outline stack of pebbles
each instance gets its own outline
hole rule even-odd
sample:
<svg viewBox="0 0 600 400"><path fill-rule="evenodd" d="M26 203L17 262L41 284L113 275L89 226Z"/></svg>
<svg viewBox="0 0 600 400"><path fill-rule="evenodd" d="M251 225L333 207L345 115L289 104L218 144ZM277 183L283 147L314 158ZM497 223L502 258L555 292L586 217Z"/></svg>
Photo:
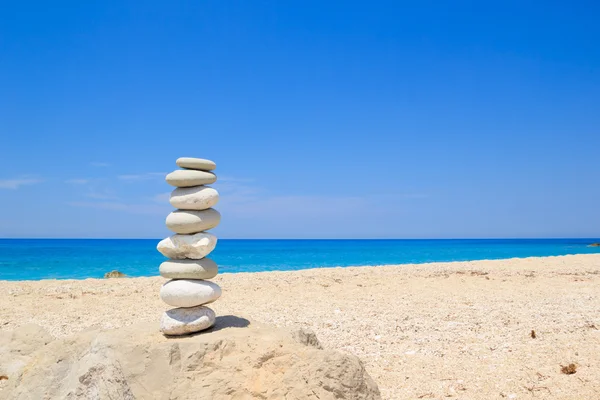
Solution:
<svg viewBox="0 0 600 400"><path fill-rule="evenodd" d="M218 299L221 295L221 288L216 284L207 280L215 277L218 272L217 264L206 256L214 250L218 238L206 231L217 226L221 217L218 211L211 208L218 202L219 194L215 189L205 185L214 183L217 178L211 171L216 168L215 162L194 158L179 158L176 162L181 169L168 174L166 178L167 183L176 187L170 197L170 204L177 209L166 217L166 226L176 234L161 241L157 247L158 251L170 259L160 264L160 275L170 280L163 285L160 291L160 297L167 304L176 308L166 311L161 318L161 331L167 335L182 335L209 329L215 322L215 312L205 305Z"/></svg>

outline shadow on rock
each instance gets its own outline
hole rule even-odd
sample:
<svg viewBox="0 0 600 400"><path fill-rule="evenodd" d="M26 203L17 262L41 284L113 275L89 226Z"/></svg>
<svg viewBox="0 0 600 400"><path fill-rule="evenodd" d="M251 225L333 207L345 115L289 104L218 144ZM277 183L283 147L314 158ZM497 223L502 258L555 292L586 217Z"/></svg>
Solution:
<svg viewBox="0 0 600 400"><path fill-rule="evenodd" d="M218 331L225 328L244 328L250 326L250 321L244 318L239 317L232 315L226 315L222 316L217 316L216 319L215 324L209 331L213 332Z"/></svg>

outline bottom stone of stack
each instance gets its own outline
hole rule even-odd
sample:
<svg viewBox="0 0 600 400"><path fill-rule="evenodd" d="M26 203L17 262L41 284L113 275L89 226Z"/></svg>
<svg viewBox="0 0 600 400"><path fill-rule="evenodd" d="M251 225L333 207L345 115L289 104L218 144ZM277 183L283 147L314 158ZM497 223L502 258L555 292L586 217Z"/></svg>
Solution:
<svg viewBox="0 0 600 400"><path fill-rule="evenodd" d="M166 335L183 335L206 330L214 325L216 318L214 311L206 306L196 306L198 307L181 308L177 308L169 310L163 313L160 326L161 332Z"/></svg>

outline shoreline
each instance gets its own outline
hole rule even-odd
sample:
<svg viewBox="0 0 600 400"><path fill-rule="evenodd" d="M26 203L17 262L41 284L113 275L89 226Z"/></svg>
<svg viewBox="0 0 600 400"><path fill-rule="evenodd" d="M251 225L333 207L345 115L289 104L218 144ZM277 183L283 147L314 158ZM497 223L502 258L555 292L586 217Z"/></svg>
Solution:
<svg viewBox="0 0 600 400"><path fill-rule="evenodd" d="M297 269L267 270L262 271L240 272L223 272L219 271L219 276L231 275L252 274L277 273L290 273L306 271L336 269L370 268L407 267L409 266L416 267L441 264L447 265L458 264L484 262L498 262L520 260L550 259L557 258L580 256L600 256L600 252L596 253L578 253L550 256L534 256L501 258L490 258L467 260L437 261L417 263L410 263L388 264L364 265L336 266L326 266ZM62 282L77 281L98 280L103 281L108 279L106 278L85 277L87 278L54 278L10 280L0 279L0 282L32 282L53 281ZM141 279L162 278L158 273L158 264L156 268L158 275L132 276L127 276L120 278L109 278L112 279ZM169 260L165 258L164 261ZM107 270L106 272L112 272Z"/></svg>
<svg viewBox="0 0 600 400"><path fill-rule="evenodd" d="M600 254L574 255L457 262L318 268L304 270L222 273L213 280L223 288L223 295L212 307L219 316L232 315L280 327L305 328L314 331L324 347L355 354L363 361L368 372L378 384L385 399L442 398L494 399L517 398L562 399L595 398L600 389ZM0 301L7 306L0 309L0 329L9 330L27 323L40 324L56 338L94 327L110 329L145 321L158 322L161 312L168 308L158 297L158 288L166 279L156 276L116 279L90 278L79 280L0 281ZM578 365L577 374L567 375L560 373L560 365ZM533 329L537 338L530 337Z"/></svg>

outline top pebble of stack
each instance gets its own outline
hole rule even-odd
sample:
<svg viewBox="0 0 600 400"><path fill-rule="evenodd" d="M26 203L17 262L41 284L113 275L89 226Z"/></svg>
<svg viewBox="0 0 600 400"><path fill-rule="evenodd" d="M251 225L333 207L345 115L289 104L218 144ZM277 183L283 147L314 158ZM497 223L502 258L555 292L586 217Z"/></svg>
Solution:
<svg viewBox="0 0 600 400"><path fill-rule="evenodd" d="M176 160L177 165L182 168L189 169L205 171L211 171L216 168L216 164L212 161L204 159L187 157L182 157Z"/></svg>

